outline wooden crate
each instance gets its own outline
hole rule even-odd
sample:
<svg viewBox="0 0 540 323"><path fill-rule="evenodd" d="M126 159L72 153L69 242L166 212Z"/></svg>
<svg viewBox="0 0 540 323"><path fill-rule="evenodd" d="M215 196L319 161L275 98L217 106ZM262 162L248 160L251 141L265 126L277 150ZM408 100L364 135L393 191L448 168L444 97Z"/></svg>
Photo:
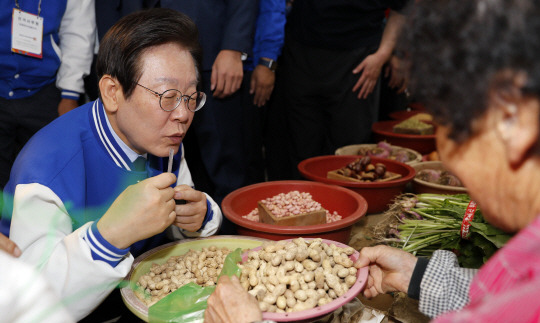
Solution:
<svg viewBox="0 0 540 323"><path fill-rule="evenodd" d="M259 218L260 222L270 224L286 226L302 226L309 225L322 224L326 223L326 210L322 208L316 211L289 216L283 217L278 217L274 216L270 210L260 201L258 203Z"/></svg>

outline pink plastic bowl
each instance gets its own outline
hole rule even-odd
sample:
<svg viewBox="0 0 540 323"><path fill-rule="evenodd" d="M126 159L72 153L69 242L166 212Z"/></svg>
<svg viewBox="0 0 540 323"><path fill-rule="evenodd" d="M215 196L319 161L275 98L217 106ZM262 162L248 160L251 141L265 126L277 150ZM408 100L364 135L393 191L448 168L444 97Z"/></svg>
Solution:
<svg viewBox="0 0 540 323"><path fill-rule="evenodd" d="M385 140L393 145L409 148L423 154L428 154L436 150L435 135L419 135L409 134L393 133L393 127L397 124L403 121L399 120L391 120L389 121L381 121L372 124L372 129L375 142Z"/></svg>
<svg viewBox="0 0 540 323"><path fill-rule="evenodd" d="M225 197L221 205L223 213L231 222L235 223L239 235L252 236L273 240L281 240L299 237L307 237L328 239L348 244L353 224L366 214L368 205L363 197L347 189L338 186L308 181L272 181L255 184L238 189L232 192ZM318 202L326 209L332 213L336 211L342 216L342 220L332 223L302 226L283 226L261 223L242 218L257 207L257 201L272 197L281 193L287 193L295 190L301 192L307 192L311 194L313 199Z"/></svg>
<svg viewBox="0 0 540 323"><path fill-rule="evenodd" d="M302 311L285 313L281 313L263 312L262 316L264 320L272 320L278 322L309 322L314 321L348 303L364 289L367 279L369 271L367 266L359 269L357 272L357 279L355 283L345 294L325 305L316 307L312 309ZM347 247L347 245L331 240L323 239L323 242L329 245L334 244L339 247L343 248ZM355 262L359 258L359 254L356 250L349 258ZM244 262L247 258L247 252L242 256ZM263 247L258 247L251 250L258 250ZM286 239L289 241L292 239Z"/></svg>
<svg viewBox="0 0 540 323"><path fill-rule="evenodd" d="M364 197L368 204L368 213L379 213L385 211L387 207L395 197L403 192L407 183L413 180L415 173L415 169L406 164L389 159L372 157L372 163L382 163L386 165L387 171L402 174L401 178L385 182L357 182L327 178L327 172L333 170L339 169L359 158L359 156L343 155L329 155L327 156L320 156L307 159L299 163L298 168L301 174L308 179L323 183L337 185L347 188L355 192Z"/></svg>

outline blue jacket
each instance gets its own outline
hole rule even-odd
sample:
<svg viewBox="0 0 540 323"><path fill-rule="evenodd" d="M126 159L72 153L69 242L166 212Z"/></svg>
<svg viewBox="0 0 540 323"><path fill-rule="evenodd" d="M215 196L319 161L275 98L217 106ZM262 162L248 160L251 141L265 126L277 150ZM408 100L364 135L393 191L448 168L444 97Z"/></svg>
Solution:
<svg viewBox="0 0 540 323"><path fill-rule="evenodd" d="M132 171L133 165L114 139L106 123L106 117L102 103L98 100L77 108L65 117L58 118L41 130L31 139L18 156L12 169L10 179L4 190L4 206L2 219L0 221L0 232L8 236L13 205L12 200L19 185L38 183L51 190L61 200L71 219L72 230L76 230L88 222L98 220L107 210L116 198L129 186L147 178L155 176L167 171L168 158L159 157L148 155L146 171L142 172ZM136 244L131 252L136 255L164 242L162 234L158 236ZM190 175L180 149L173 162L173 171L182 182L184 174ZM214 217L212 206L208 204L208 211L203 226ZM189 175L188 184L193 186Z"/></svg>
<svg viewBox="0 0 540 323"><path fill-rule="evenodd" d="M55 282L51 287L61 298L70 300L65 304L75 319L80 320L96 307L128 273L137 255L163 243L166 233L178 239L208 236L217 233L223 216L218 205L206 194L208 209L203 227L197 232L189 232L172 225L165 232L138 242L126 249L119 249L103 238L97 229L97 222L115 199L129 185L166 171L168 167L168 157L162 158L147 154L148 159L145 171L134 171L133 165L109 130L104 109L100 101L94 101L62 115L36 133L19 154L12 169L11 176L4 192L4 217L2 221L2 232L6 233L11 218L10 238L23 250L20 260L38 267L47 280ZM172 171L178 176L177 184L194 185L181 149L174 158Z"/></svg>
<svg viewBox="0 0 540 323"><path fill-rule="evenodd" d="M41 1L41 8L40 17L44 17L43 28L42 59L11 52L11 31L13 10L16 6L14 0L0 0L0 72L0 97L8 99L16 99L28 97L34 94L46 85L57 81L57 87L61 89L63 97L77 99L84 90L83 77L89 74L93 54L95 39L95 14L93 0L63 0ZM32 14L38 14L39 0L24 0L18 2L22 11Z"/></svg>
<svg viewBox="0 0 540 323"><path fill-rule="evenodd" d="M248 58L244 65L246 69L253 70L258 63L259 58L263 57L277 60L281 52L283 46L284 40L286 17L286 0L260 0L259 5L259 13L257 18L255 34L253 46L253 55Z"/></svg>

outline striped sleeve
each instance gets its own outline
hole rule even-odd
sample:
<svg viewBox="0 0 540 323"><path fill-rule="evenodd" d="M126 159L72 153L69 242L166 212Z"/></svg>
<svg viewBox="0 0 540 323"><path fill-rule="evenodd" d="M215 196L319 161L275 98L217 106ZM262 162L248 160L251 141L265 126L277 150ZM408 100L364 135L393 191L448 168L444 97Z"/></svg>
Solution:
<svg viewBox="0 0 540 323"><path fill-rule="evenodd" d="M428 264L420 285L420 291L419 308L422 313L432 318L446 312L463 308L469 301L469 288L472 280L477 271L476 269L462 268L458 266L457 257L451 251L439 250L434 252Z"/></svg>
<svg viewBox="0 0 540 323"><path fill-rule="evenodd" d="M97 222L94 222L86 231L83 238L86 242L91 250L92 258L95 260L99 260L108 263L111 267L115 267L128 255L130 248L123 249L119 249L112 245L102 236L97 227Z"/></svg>
<svg viewBox="0 0 540 323"><path fill-rule="evenodd" d="M62 90L61 93L61 97L67 99L78 100L80 96L81 95L77 92L68 90Z"/></svg>

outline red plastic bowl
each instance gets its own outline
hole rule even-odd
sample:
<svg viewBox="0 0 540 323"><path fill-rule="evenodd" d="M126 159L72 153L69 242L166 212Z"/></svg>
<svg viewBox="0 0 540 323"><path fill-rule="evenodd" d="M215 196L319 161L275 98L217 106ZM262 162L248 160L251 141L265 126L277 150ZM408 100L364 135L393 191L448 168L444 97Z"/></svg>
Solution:
<svg viewBox="0 0 540 323"><path fill-rule="evenodd" d="M368 204L368 213L379 213L385 211L387 207L396 196L402 193L407 183L413 180L415 173L415 169L406 164L389 159L375 157L371 157L372 163L384 163L388 171L401 174L401 178L384 182L356 182L327 178L327 172L333 170L339 169L359 158L359 156L343 155L329 155L327 156L320 156L307 159L299 163L298 168L301 174L308 179L323 183L337 185L348 188L364 197Z"/></svg>
<svg viewBox="0 0 540 323"><path fill-rule="evenodd" d="M223 214L235 224L239 235L252 236L273 240L281 240L302 237L322 238L348 244L353 224L366 214L368 205L365 199L352 191L338 186L308 181L273 181L255 184L238 189L232 192L225 197L221 205ZM303 226L283 226L261 223L242 218L257 207L257 201L272 197L281 193L287 193L294 190L311 193L313 200L318 202L326 209L332 213L336 211L342 216L342 220L331 223Z"/></svg>
<svg viewBox="0 0 540 323"><path fill-rule="evenodd" d="M388 121L381 121L372 124L372 128L374 139L377 142L385 140L393 145L409 148L423 154L428 154L436 150L435 135L419 135L409 134L393 133L393 127L397 124L403 121L400 120L392 120Z"/></svg>
<svg viewBox="0 0 540 323"><path fill-rule="evenodd" d="M413 110L417 110L424 111L426 110L425 106L421 103L417 102L412 102L407 105L407 108L409 108Z"/></svg>
<svg viewBox="0 0 540 323"><path fill-rule="evenodd" d="M389 114L389 117L393 120L404 120L412 117L416 115L421 113L426 114L426 112L418 110L403 110L399 111L396 111Z"/></svg>

